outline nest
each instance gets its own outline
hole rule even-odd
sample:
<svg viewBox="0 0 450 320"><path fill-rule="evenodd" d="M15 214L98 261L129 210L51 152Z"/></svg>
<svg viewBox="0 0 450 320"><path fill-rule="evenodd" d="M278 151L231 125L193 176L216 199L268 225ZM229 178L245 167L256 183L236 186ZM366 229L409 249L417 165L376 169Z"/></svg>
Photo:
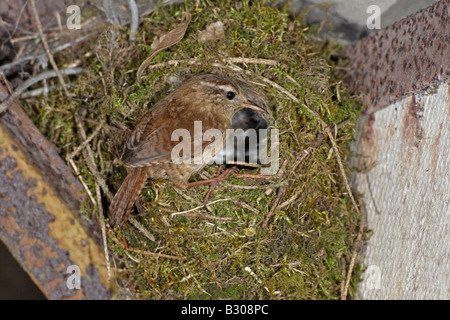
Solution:
<svg viewBox="0 0 450 320"><path fill-rule="evenodd" d="M285 11L256 2L217 1L210 5L198 1L177 6L159 7L142 19L130 45L128 29L109 26L96 38L68 52L55 53L55 61L61 69L77 61L83 73L65 78L70 98L60 89L45 96L28 98L25 103L26 110L39 128L56 146L85 187L87 196L83 209L88 216L94 212L107 224L109 203L126 175L126 170L114 160L121 154L127 128L132 128L139 118L160 99L176 88L182 80L199 73L216 73L249 83L268 98L271 114L268 125L279 130L279 170L272 176L261 175L258 168L240 166L238 171L215 188L206 207L202 203L209 186L199 186L180 191L171 182L150 180L140 194L136 208L123 230L106 230L112 275L133 299L336 299L353 293L361 268L355 261L355 248L362 236L359 212L345 178L348 169L345 165L356 122L362 107L345 86L339 73L345 62L337 45L313 40L313 35L299 18L291 18ZM159 39L187 21L183 12L189 12L191 16L183 37L155 54L154 39ZM216 175L219 166L209 166L191 180L211 179ZM151 60L143 66L143 62L151 55ZM142 72L138 81L137 71L141 68Z"/></svg>

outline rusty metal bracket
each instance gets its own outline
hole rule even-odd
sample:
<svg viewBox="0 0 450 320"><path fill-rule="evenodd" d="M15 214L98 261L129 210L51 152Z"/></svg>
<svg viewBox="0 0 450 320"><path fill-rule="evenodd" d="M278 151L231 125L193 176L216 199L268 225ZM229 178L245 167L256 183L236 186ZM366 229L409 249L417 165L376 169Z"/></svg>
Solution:
<svg viewBox="0 0 450 320"><path fill-rule="evenodd" d="M108 280L105 258L100 242L100 232L95 217L88 217L80 213L80 205L84 198L82 186L60 157L52 144L39 132L18 103L14 103L10 108L0 115L0 238L43 293L50 299L110 299L114 293L113 282ZM78 266L81 288L68 284L75 273L69 266ZM6 88L0 84L0 101L4 101L8 95Z"/></svg>
<svg viewBox="0 0 450 320"><path fill-rule="evenodd" d="M450 77L450 51L449 16L450 0L442 0L422 10L415 14L395 23L391 26L376 33L370 35L346 47L344 51L349 60L347 67L347 80L354 94L361 95L364 103L368 106L365 112L369 114L386 106L400 98L407 96L418 90L422 90Z"/></svg>

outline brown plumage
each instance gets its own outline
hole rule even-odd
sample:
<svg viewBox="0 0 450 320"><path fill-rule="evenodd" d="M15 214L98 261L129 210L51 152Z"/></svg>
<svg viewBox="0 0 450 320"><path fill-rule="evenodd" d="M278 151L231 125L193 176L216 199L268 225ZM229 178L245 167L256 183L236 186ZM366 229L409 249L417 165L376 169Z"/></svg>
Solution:
<svg viewBox="0 0 450 320"><path fill-rule="evenodd" d="M147 178L160 179L168 179L174 181L176 186L180 188L186 188L190 177L201 170L211 159L203 159L202 163L174 163L172 159L172 149L180 143L180 141L172 141L172 133L177 129L187 129L191 136L191 148L192 152L183 154L183 158L193 159L194 153L194 145L198 145L194 142L194 121L201 121L202 133L209 129L218 129L225 139L225 130L231 128L232 117L239 109L250 108L260 111L266 111L250 101L240 87L228 79L212 74L205 74L192 77L184 82L174 91L154 105L141 119L137 124L127 140L121 159L122 164L128 169L128 174L111 203L110 208L111 215L108 223L112 226L123 226L127 220L135 201ZM203 152L212 141L199 141Z"/></svg>

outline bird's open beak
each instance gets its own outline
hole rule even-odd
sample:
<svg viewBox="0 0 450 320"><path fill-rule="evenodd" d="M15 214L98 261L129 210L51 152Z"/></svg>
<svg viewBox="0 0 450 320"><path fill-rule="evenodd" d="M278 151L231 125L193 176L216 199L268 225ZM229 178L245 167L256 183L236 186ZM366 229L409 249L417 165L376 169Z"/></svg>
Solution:
<svg viewBox="0 0 450 320"><path fill-rule="evenodd" d="M250 100L248 100L248 102L241 103L244 108L249 108L254 110L257 111L268 114L269 112L265 109L257 105Z"/></svg>

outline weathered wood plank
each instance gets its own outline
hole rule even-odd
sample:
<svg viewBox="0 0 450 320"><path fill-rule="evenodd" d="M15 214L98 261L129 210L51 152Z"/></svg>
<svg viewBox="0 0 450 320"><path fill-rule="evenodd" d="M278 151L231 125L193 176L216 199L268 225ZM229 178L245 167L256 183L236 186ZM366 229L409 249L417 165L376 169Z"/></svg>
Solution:
<svg viewBox="0 0 450 320"><path fill-rule="evenodd" d="M362 299L450 299L450 126L450 88L448 83L442 83L433 94L415 94L367 116L358 129L359 135L352 147L354 156L350 164L361 169L374 167L367 172L355 174L353 178L353 186L364 195L368 226L373 232L363 255L367 270L358 290L358 297Z"/></svg>

